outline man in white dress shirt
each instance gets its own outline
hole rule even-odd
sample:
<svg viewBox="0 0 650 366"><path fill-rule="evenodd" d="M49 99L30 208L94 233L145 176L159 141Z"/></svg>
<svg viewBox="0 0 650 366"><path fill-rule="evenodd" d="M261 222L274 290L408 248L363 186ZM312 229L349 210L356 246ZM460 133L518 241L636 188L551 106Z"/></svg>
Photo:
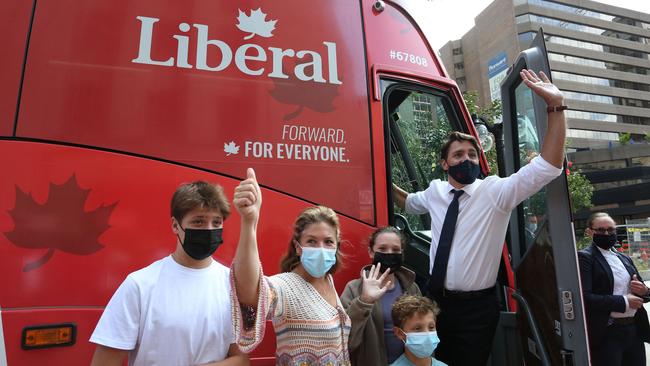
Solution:
<svg viewBox="0 0 650 366"><path fill-rule="evenodd" d="M495 287L505 235L511 211L520 203L562 173L566 127L562 94L541 71L539 77L533 71L524 70L520 73L524 83L547 103L548 129L542 146L541 155L534 158L517 172L506 178L490 176L483 180L477 178L480 172L479 163L479 147L475 137L457 132L452 133L441 151L441 165L448 175L448 181L434 180L426 190L409 194L398 187L393 186L394 198L397 204L409 213L420 214L429 213L431 217L430 281L428 287L429 296L440 304L441 311L437 327L441 342L436 353L436 358L452 366L461 365L485 365L489 356L499 313L499 307Z"/></svg>

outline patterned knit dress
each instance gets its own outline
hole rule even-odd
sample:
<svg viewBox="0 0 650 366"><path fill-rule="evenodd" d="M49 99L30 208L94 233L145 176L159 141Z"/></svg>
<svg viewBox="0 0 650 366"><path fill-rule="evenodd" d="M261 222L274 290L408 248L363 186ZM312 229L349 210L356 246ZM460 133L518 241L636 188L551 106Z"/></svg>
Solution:
<svg viewBox="0 0 650 366"><path fill-rule="evenodd" d="M277 340L276 365L287 366L350 366L348 350L348 338L350 330L350 320L337 297L337 306L333 307L321 296L313 286L296 273L291 272L283 273L270 277L261 276L259 300L257 309L255 325L251 330L245 330L243 326L242 315L235 288L234 270L231 269L233 322L237 343L243 352L251 352L263 340L267 319L272 321ZM328 274L329 283L333 286L332 279Z"/></svg>

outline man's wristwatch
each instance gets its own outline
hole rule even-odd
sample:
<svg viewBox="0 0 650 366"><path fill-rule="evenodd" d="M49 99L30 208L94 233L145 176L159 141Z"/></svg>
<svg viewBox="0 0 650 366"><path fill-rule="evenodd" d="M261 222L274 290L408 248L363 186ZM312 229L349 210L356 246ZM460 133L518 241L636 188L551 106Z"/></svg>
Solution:
<svg viewBox="0 0 650 366"><path fill-rule="evenodd" d="M558 106L548 106L547 108L547 112L549 113L563 111L568 109L568 106L564 105L560 105Z"/></svg>

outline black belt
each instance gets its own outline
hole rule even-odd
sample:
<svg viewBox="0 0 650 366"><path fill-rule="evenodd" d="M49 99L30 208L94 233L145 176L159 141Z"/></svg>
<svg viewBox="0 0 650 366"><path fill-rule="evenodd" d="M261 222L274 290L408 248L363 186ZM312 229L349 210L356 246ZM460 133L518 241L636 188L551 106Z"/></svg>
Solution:
<svg viewBox="0 0 650 366"><path fill-rule="evenodd" d="M479 290L471 291L459 291L453 290L443 289L440 294L441 296L446 298L466 300L479 298L494 294L496 287L494 286L489 288Z"/></svg>
<svg viewBox="0 0 650 366"><path fill-rule="evenodd" d="M624 318L610 318L608 324L609 325L620 325L624 326L627 325L631 325L635 323L635 318L633 317L626 317Z"/></svg>

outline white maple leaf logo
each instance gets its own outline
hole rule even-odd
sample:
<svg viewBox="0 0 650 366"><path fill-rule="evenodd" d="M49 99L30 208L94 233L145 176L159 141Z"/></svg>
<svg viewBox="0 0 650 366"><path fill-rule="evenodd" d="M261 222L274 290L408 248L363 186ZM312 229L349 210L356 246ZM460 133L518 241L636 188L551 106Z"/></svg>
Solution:
<svg viewBox="0 0 650 366"><path fill-rule="evenodd" d="M224 151L226 154L226 156L230 156L232 154L238 155L240 147L236 145L234 141L232 141L228 143L224 143Z"/></svg>
<svg viewBox="0 0 650 366"><path fill-rule="evenodd" d="M255 10L251 10L250 16L240 10L237 19L240 23L236 25L241 31L251 33L243 39L247 40L256 35L263 37L268 38L273 36L272 32L275 28L276 20L272 20L266 21L265 19L267 15L261 11L261 7Z"/></svg>

